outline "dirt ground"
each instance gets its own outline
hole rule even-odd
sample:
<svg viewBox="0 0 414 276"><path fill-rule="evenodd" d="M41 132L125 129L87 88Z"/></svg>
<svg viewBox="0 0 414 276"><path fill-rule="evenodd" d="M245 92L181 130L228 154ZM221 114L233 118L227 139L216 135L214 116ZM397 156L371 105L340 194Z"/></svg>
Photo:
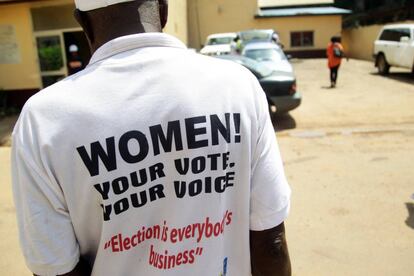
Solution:
<svg viewBox="0 0 414 276"><path fill-rule="evenodd" d="M352 60L343 64L339 74L338 89L327 89L329 82L324 60L306 60L294 64L298 80L298 86L303 95L303 106L277 121L279 141L287 173L293 192L291 217L286 221L294 275L414 275L414 201L411 197L414 192L414 167L412 161L414 153L414 79L406 70L393 70L389 77L377 76L371 63Z"/></svg>
<svg viewBox="0 0 414 276"><path fill-rule="evenodd" d="M324 59L294 61L299 89L303 95L303 104L290 114L277 119L275 123L287 174L293 193L291 214L287 222L287 232L294 275L394 275L413 275L414 265L414 167L411 162L414 156L414 80L406 70L392 70L389 77L377 76L371 63L353 60L344 63L340 71L338 87L334 89L327 89L329 81ZM0 275L30 275L25 267L19 248L10 187L9 160L10 148L0 146L0 182L2 189L0 196L0 251L7 252L0 260ZM7 145L8 133L15 118L0 121L0 139Z"/></svg>

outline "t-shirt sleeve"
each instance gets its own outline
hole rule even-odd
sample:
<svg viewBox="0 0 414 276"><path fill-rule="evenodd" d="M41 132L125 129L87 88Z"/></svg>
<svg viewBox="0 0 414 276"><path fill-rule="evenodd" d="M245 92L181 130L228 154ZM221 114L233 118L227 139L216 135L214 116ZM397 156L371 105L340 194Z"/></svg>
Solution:
<svg viewBox="0 0 414 276"><path fill-rule="evenodd" d="M268 105L265 94L260 87L257 87L258 101L258 132L255 150L253 151L252 162L251 190L250 207L250 230L257 231L263 231L280 225L287 217L289 212L291 191L286 179L274 128L273 127L268 110Z"/></svg>
<svg viewBox="0 0 414 276"><path fill-rule="evenodd" d="M51 173L41 162L42 158L35 153L32 133L30 125L23 125L20 118L13 134L12 161L12 175L13 191L18 223L20 243L27 265L32 272L38 275L58 275L67 273L73 270L79 261L79 248L61 188L51 177Z"/></svg>

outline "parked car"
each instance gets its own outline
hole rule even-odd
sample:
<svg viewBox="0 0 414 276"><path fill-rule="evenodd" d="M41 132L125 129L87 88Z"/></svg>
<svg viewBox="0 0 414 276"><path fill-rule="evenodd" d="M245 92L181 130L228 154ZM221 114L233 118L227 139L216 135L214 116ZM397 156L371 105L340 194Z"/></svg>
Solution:
<svg viewBox="0 0 414 276"><path fill-rule="evenodd" d="M247 44L251 43L264 42L270 42L274 43L283 48L283 46L280 40L278 33L272 29L257 29L253 30L249 30L243 31L238 33L241 43L241 51Z"/></svg>
<svg viewBox="0 0 414 276"><path fill-rule="evenodd" d="M248 43L255 42L270 42L272 41L272 37L275 32L274 30L270 29L264 29L262 30L248 30L239 32L239 36L243 44L243 45L247 45Z"/></svg>
<svg viewBox="0 0 414 276"><path fill-rule="evenodd" d="M208 36L206 42L205 46L201 49L200 53L206 55L214 56L215 55L221 55L230 54L231 50L231 46L230 46L233 40L237 37L237 33L222 33L218 34L213 34Z"/></svg>
<svg viewBox="0 0 414 276"><path fill-rule="evenodd" d="M298 107L301 103L301 95L296 88L296 78L292 72L275 71L269 68L264 64L249 58L237 55L228 55L224 56L218 56L218 58L232 61L242 65L251 71L259 81L263 89L266 94L269 106L269 112L273 115L285 113Z"/></svg>
<svg viewBox="0 0 414 276"><path fill-rule="evenodd" d="M259 42L255 43L250 43L245 46L242 52L242 55L255 60L262 63L266 65L270 68L275 71L279 71L291 73L293 74L293 68L290 63L288 59L281 48L277 45L273 43L269 42Z"/></svg>
<svg viewBox="0 0 414 276"><path fill-rule="evenodd" d="M391 66L401 67L410 69L414 72L414 24L400 24L396 25L388 25L383 28L374 44L374 50L375 66L377 67L380 74L388 74Z"/></svg>

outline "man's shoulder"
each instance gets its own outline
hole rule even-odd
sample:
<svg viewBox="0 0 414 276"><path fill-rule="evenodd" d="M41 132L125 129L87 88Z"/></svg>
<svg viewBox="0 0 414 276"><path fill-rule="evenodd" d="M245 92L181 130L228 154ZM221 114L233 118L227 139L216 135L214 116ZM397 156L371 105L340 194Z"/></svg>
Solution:
<svg viewBox="0 0 414 276"><path fill-rule="evenodd" d="M48 111L61 109L64 104L70 100L67 96L70 92L72 85L73 76L70 76L53 84L41 90L29 98L23 107L23 111L31 113L38 111Z"/></svg>

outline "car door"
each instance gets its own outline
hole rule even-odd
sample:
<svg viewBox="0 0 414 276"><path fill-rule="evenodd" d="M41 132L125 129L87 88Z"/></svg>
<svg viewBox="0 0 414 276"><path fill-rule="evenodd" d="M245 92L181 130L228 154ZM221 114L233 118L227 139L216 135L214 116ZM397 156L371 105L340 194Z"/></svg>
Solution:
<svg viewBox="0 0 414 276"><path fill-rule="evenodd" d="M399 58L400 54L400 40L401 36L400 29L395 28L392 28L388 29L388 39L386 49L386 57L389 64L393 66L400 66Z"/></svg>
<svg viewBox="0 0 414 276"><path fill-rule="evenodd" d="M375 53L377 54L382 52L385 56L386 60L389 64L392 64L394 59L393 54L394 56L394 51L392 51L393 47L396 44L394 40L396 39L394 37L395 35L392 29L384 29L375 44Z"/></svg>
<svg viewBox="0 0 414 276"><path fill-rule="evenodd" d="M397 58L398 60L399 66L404 67L411 69L413 65L414 59L414 43L412 29L408 28L402 28L398 30L400 35L400 40L398 48ZM402 37L408 37L409 39L404 41L400 41Z"/></svg>

